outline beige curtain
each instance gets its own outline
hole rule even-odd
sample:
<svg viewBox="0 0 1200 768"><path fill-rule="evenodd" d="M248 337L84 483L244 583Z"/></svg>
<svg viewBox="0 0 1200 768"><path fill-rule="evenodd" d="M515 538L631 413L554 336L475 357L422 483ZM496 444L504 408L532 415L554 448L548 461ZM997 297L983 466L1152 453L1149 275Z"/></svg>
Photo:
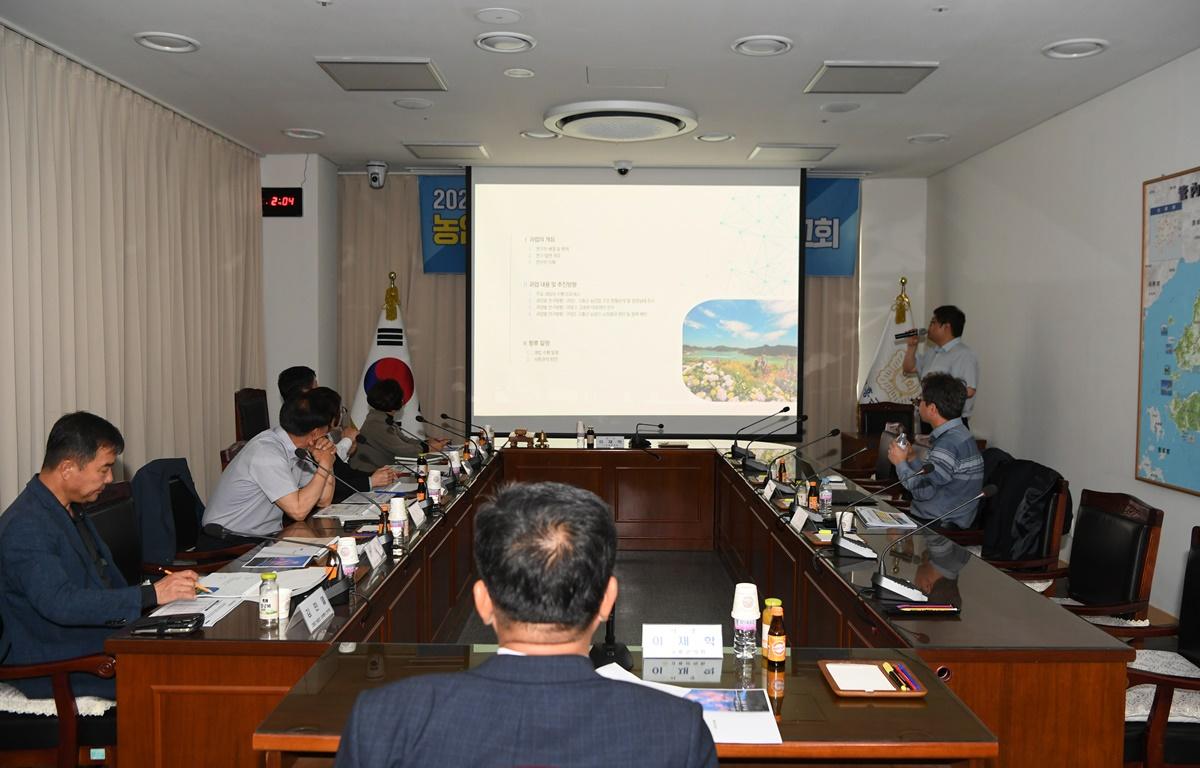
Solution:
<svg viewBox="0 0 1200 768"><path fill-rule="evenodd" d="M390 176L383 190L370 189L365 175L339 176L339 218L340 222L338 320L339 365L338 384L346 400L352 400L359 387L363 366L374 339L374 333L388 283L388 272L395 271L417 392L424 415L435 421L441 412L465 419L466 367L466 281L464 275L424 274L421 250L418 180L415 176ZM429 430L430 437L440 434L434 429Z"/></svg>
<svg viewBox="0 0 1200 768"><path fill-rule="evenodd" d="M456 416L465 413L466 302L465 275L424 275L421 258L417 177L391 176L383 190L371 190L364 175L343 175L339 180L340 260L339 299L339 386L348 399L357 391L365 357L371 346L389 271L395 271L423 413L430 418L446 411ZM810 416L805 432L809 439L836 427L853 432L857 395L859 280L857 271L854 277L809 277L805 285L804 409ZM805 454L834 461L839 441L830 439Z"/></svg>
<svg viewBox="0 0 1200 768"><path fill-rule="evenodd" d="M805 332L803 396L804 412L809 415L805 431L806 439L811 440L836 427L847 432L855 432L859 346L858 334L859 312L859 268L852 277L807 277L805 281ZM831 463L837 459L840 442L836 438L822 442L805 451L806 455Z"/></svg>
<svg viewBox="0 0 1200 768"><path fill-rule="evenodd" d="M219 474L219 449L233 440L232 393L242 386L262 386L264 374L258 160L253 153L0 25L0 418L5 430L0 445L0 507L7 506L40 465L48 429L61 414L82 408L103 415L121 428L127 444L122 466L127 477L150 458L185 456L203 496Z"/></svg>

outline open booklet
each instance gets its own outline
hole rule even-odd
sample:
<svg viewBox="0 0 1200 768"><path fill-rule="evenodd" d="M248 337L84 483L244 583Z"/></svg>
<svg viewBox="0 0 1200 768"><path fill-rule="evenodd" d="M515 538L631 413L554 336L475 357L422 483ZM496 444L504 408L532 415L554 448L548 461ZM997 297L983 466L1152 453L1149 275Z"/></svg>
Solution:
<svg viewBox="0 0 1200 768"><path fill-rule="evenodd" d="M866 507L856 507L855 511L864 526L870 529L884 529L888 528L897 529L913 529L917 527L916 523L904 513L896 511L888 511Z"/></svg>
<svg viewBox="0 0 1200 768"><path fill-rule="evenodd" d="M762 744L782 744L782 739L765 690L761 689L692 689L644 680L616 664L612 663L596 669L597 673L609 679L642 685L679 697L689 699L701 704L705 721L715 743Z"/></svg>

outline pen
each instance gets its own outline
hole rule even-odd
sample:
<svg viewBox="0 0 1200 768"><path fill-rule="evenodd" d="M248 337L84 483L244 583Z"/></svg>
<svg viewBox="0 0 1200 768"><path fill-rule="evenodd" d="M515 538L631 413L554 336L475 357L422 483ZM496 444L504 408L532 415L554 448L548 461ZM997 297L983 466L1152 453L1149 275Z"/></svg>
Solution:
<svg viewBox="0 0 1200 768"><path fill-rule="evenodd" d="M909 689L907 685L895 670L889 662L883 662L881 666L889 678L900 691L905 691Z"/></svg>
<svg viewBox="0 0 1200 768"><path fill-rule="evenodd" d="M195 590L199 592L211 594L213 590L197 582L195 585ZM173 575L174 571L165 568L161 568L162 572L166 575Z"/></svg>
<svg viewBox="0 0 1200 768"><path fill-rule="evenodd" d="M915 691L919 689L919 687L911 673L901 664L897 662L894 668L901 677L903 678L910 689Z"/></svg>

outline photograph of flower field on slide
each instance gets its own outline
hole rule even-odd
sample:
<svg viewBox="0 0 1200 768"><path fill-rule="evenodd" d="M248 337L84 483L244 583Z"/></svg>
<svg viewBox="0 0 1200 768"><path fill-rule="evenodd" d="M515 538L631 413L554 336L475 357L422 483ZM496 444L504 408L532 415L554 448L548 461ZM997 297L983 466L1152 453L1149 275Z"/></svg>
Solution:
<svg viewBox="0 0 1200 768"><path fill-rule="evenodd" d="M794 403L797 397L798 305L796 301L712 300L695 305L683 321L682 372L683 383L696 397L716 402L775 402Z"/></svg>

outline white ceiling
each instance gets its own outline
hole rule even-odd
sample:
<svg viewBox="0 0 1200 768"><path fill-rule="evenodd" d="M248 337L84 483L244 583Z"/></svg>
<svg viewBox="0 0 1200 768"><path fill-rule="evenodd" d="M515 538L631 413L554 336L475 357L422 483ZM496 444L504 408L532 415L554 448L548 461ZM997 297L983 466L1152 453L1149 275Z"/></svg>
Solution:
<svg viewBox="0 0 1200 768"><path fill-rule="evenodd" d="M436 165L409 156L402 142L483 142L493 165L608 165L621 158L640 166L755 166L747 158L757 143L837 144L838 148L814 169L891 176L929 176L1200 46L1200 0L557 0L508 4L524 17L506 28L485 24L474 17L490 0L336 0L324 7L312 0L0 0L1 20L263 153L317 152L348 170L378 158L398 167ZM625 146L575 140L534 141L520 137L521 130L539 129L546 109L560 103L606 98L670 102L697 112L700 132L735 133L735 141L711 145L686 136ZM346 93L313 60L325 56L431 57L449 87L445 93ZM938 61L941 67L906 95L833 96L802 93L823 60ZM640 89L588 86L588 66L665 69L666 88ZM1051 41L1093 36L1111 41L1108 52L1085 60L1052 61L1038 52ZM746 58L729 49L734 39L751 34L780 34L796 41L792 52L772 58ZM536 49L522 54L489 54L473 45L478 33L497 29L527 33L537 39ZM185 55L156 53L134 44L134 33L153 30L179 33L199 40L200 51ZM425 96L436 103L424 112L399 109L391 102L405 95ZM926 131L951 134L945 145L910 146L905 137ZM289 127L319 128L327 135L318 141L291 140L280 132ZM863 108L845 115L821 112L823 102L857 100ZM537 76L519 81L502 75L509 66L533 69Z"/></svg>

